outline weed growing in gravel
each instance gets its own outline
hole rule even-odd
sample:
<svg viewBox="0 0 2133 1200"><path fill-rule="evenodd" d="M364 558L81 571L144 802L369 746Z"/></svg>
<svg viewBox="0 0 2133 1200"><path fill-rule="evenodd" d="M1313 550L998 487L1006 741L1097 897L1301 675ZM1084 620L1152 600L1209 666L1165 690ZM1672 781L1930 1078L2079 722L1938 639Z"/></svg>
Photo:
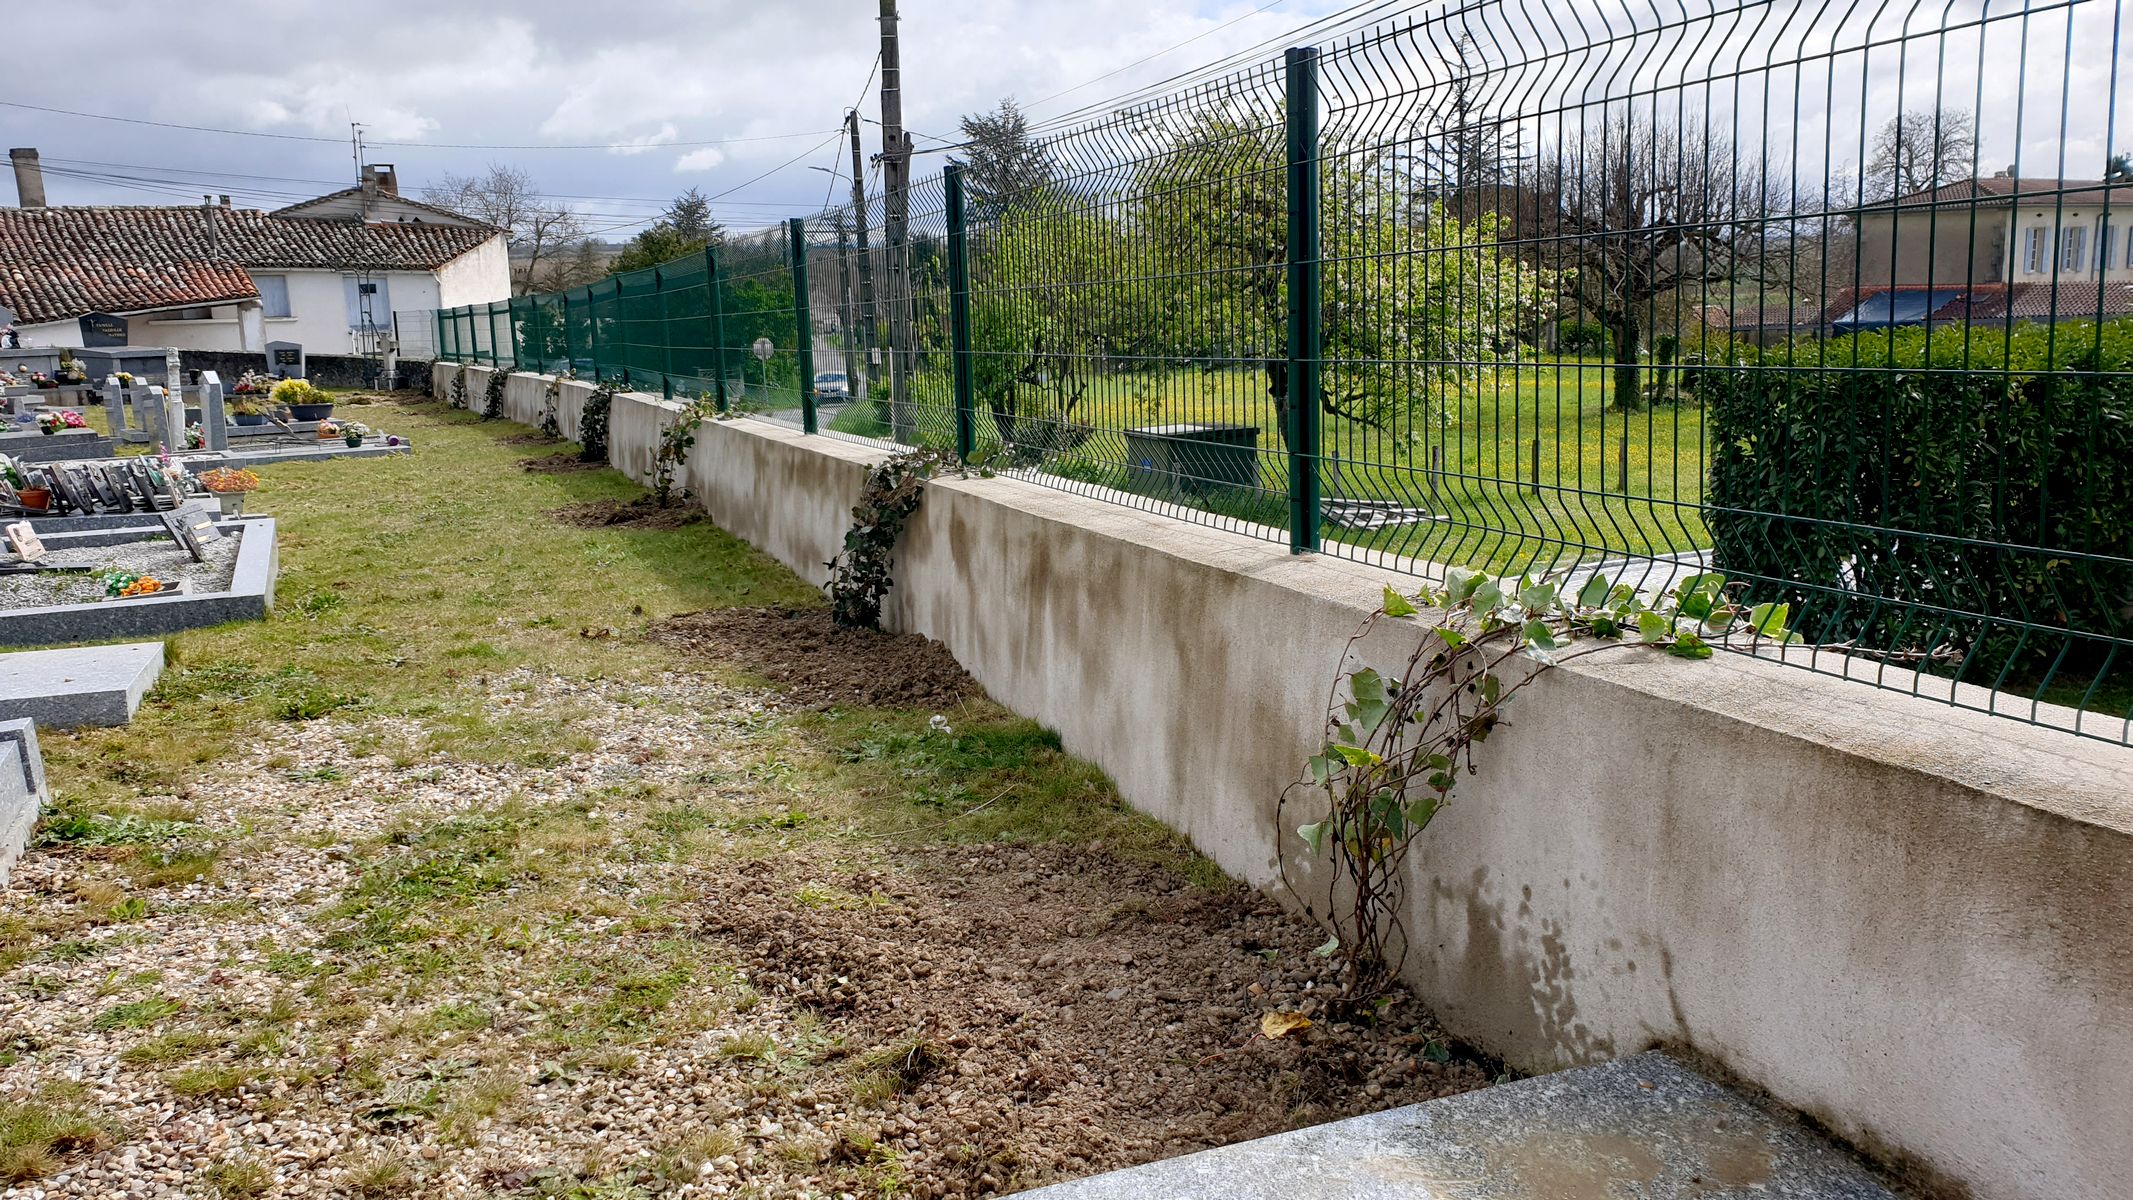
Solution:
<svg viewBox="0 0 2133 1200"><path fill-rule="evenodd" d="M210 1164L202 1173L202 1180L217 1200L246 1200L265 1195L274 1182L273 1173L266 1165L252 1158L231 1158Z"/></svg>
<svg viewBox="0 0 2133 1200"><path fill-rule="evenodd" d="M221 1039L199 1031L181 1030L166 1033L129 1047L120 1054L121 1061L136 1066L165 1066L188 1060L213 1051L222 1045Z"/></svg>
<svg viewBox="0 0 2133 1200"><path fill-rule="evenodd" d="M403 1194L412 1188L414 1180L410 1165L404 1157L388 1152L378 1151L355 1156L345 1165L343 1178L351 1191L362 1197L382 1197Z"/></svg>
<svg viewBox="0 0 2133 1200"><path fill-rule="evenodd" d="M0 1183L18 1184L40 1179L59 1170L70 1158L102 1148L112 1140L111 1132L81 1111L61 1106L47 1095L26 1103L0 1103Z"/></svg>
<svg viewBox="0 0 2133 1200"><path fill-rule="evenodd" d="M188 1099L234 1096L253 1080L248 1072L235 1066L214 1064L187 1068L166 1076L165 1083L176 1096Z"/></svg>
<svg viewBox="0 0 2133 1200"><path fill-rule="evenodd" d="M99 1030L144 1027L179 1013L184 1007L181 1002L164 996L154 996L146 999L119 1004L106 1009L93 1019L92 1026Z"/></svg>

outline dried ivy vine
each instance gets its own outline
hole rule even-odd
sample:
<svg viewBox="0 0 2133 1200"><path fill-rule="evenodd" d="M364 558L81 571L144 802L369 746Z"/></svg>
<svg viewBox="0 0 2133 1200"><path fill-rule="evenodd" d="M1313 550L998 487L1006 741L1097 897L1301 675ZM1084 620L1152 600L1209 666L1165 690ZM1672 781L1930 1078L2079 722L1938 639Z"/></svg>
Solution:
<svg viewBox="0 0 2133 1200"><path fill-rule="evenodd" d="M625 382L619 379L601 380L584 403L578 423L578 437L581 445L580 460L588 462L603 462L607 461L611 410L614 397L626 388Z"/></svg>
<svg viewBox="0 0 2133 1200"><path fill-rule="evenodd" d="M564 382L574 377L573 372L567 369L550 378L544 389L544 403L539 428L544 436L558 439L562 436L559 420L559 410L561 389Z"/></svg>
<svg viewBox="0 0 2133 1200"><path fill-rule="evenodd" d="M963 465L952 452L927 448L901 451L869 470L859 501L852 510L854 524L845 536L843 550L827 564L831 575L824 587L832 602L832 618L839 627L879 629L882 603L894 583L890 574L895 546L911 515L919 508L924 481L944 471L962 471Z"/></svg>
<svg viewBox="0 0 2133 1200"><path fill-rule="evenodd" d="M482 420L500 419L504 414L505 392L510 374L500 368L493 367L485 389L484 408L482 414Z"/></svg>
<svg viewBox="0 0 2133 1200"><path fill-rule="evenodd" d="M1311 859L1331 867L1306 883L1292 876L1289 855L1280 855L1283 884L1332 926L1333 936L1318 952L1342 958L1340 1006L1350 1016L1367 1016L1383 1004L1398 977L1407 943L1401 924L1406 860L1417 840L1451 801L1460 776L1477 772L1476 751L1504 721L1505 705L1552 667L1581 656L1628 646L1690 659L1710 658L1714 642L1797 643L1782 603L1745 607L1733 600L1724 576L1700 573L1655 596L1595 574L1571 593L1551 581L1501 580L1479 572L1453 569L1442 588L1425 588L1411 597L1386 587L1382 602L1347 642L1329 701L1326 743L1306 764L1306 774L1279 797L1278 825L1287 829L1292 807L1309 807L1312 819L1294 829ZM1433 610L1401 673L1391 676L1359 664L1359 645L1382 623L1418 621Z"/></svg>
<svg viewBox="0 0 2133 1200"><path fill-rule="evenodd" d="M697 439L697 432L702 423L716 416L715 400L706 393L685 405L663 429L655 454L653 490L658 507L667 507L672 502L675 481ZM680 497L686 501L692 494L684 487Z"/></svg>
<svg viewBox="0 0 2133 1200"><path fill-rule="evenodd" d="M467 368L462 365L458 369L449 388L448 403L452 409L467 409L468 402Z"/></svg>

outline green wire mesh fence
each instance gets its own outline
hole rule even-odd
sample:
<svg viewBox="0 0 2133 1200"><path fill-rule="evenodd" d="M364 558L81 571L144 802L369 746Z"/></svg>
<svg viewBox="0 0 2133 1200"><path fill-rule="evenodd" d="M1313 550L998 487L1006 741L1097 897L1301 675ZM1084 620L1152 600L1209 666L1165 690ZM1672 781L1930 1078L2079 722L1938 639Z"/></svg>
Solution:
<svg viewBox="0 0 2133 1200"><path fill-rule="evenodd" d="M1053 128L1014 148L966 147L969 162L912 184L902 205L836 210L576 292L438 314L442 356L621 376L652 390L724 388L732 404L841 436L950 448L1005 473L1315 551L1427 574L1448 564L1667 588L1720 572L1752 603L1784 603L1806 644L1752 650L1790 663L2121 742L2133 740L2133 160L2117 150L2121 11L2115 3L1824 6L1729 3L1526 5L1487 1L1449 6Z"/></svg>

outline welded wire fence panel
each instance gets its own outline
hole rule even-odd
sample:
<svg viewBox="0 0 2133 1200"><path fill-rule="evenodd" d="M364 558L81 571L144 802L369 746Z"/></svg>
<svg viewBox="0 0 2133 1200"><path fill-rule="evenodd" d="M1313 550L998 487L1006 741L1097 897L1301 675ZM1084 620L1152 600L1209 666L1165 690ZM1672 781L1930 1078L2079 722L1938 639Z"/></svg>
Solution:
<svg viewBox="0 0 2133 1200"><path fill-rule="evenodd" d="M1805 645L1755 649L1784 661L2123 742L2133 739L2133 162L2116 116L2122 12L2106 3L1907 7L1603 0L1539 7L1482 0L1370 30L971 156L955 177L916 179L903 197L730 239L711 254L528 302L499 346L483 306L438 315L439 353L472 361L559 361L669 391L713 383L734 405L796 423L811 392L829 433L960 450L1003 472L1305 548L1427 574L1452 564L1665 589L1717 571L1746 603L1783 604Z"/></svg>
<svg viewBox="0 0 2133 1200"><path fill-rule="evenodd" d="M1282 81L1278 66L1268 64L1048 138L1020 163L974 166L967 185L972 387L978 445L1001 469L1139 506L1276 539L1287 516L1286 467L1280 405L1285 318Z"/></svg>

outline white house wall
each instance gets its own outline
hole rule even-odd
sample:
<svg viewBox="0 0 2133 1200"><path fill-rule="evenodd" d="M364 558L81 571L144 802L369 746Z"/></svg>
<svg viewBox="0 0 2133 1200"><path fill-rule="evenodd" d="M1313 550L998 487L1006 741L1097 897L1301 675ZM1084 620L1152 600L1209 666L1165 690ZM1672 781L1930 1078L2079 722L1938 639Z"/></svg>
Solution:
<svg viewBox="0 0 2133 1200"><path fill-rule="evenodd" d="M436 272L439 294L435 307L453 307L508 299L512 293L509 257L505 239L500 234L474 250L446 264ZM403 303L396 295L394 306L403 310L419 306Z"/></svg>

